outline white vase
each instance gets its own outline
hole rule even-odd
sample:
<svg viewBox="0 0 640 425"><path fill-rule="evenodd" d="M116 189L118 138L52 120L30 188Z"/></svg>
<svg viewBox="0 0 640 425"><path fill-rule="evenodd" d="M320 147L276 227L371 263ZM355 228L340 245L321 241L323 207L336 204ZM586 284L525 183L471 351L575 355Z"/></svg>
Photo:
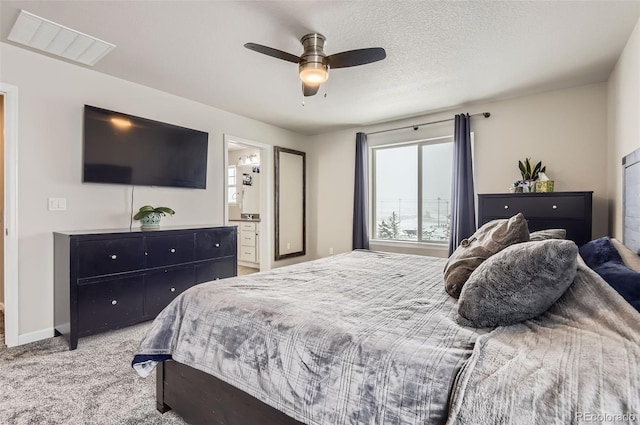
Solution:
<svg viewBox="0 0 640 425"><path fill-rule="evenodd" d="M523 193L533 193L535 190L535 181L525 181L522 186L523 190Z"/></svg>

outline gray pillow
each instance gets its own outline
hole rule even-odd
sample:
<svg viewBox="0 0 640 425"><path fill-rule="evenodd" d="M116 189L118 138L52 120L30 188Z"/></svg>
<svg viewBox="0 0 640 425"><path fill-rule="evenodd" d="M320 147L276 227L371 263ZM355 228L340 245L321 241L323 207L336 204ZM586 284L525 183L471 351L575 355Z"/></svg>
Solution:
<svg viewBox="0 0 640 425"><path fill-rule="evenodd" d="M543 313L557 301L572 283L576 275L578 248L574 242L569 240L548 239L544 241L527 242L513 245L496 254L483 263L473 272L462 290L458 304L458 313L478 327L487 327L509 325L533 318Z"/></svg>
<svg viewBox="0 0 640 425"><path fill-rule="evenodd" d="M546 229L544 230L530 232L530 241L540 241L550 239L566 239L566 229Z"/></svg>
<svg viewBox="0 0 640 425"><path fill-rule="evenodd" d="M527 223L522 213L518 214L508 219L501 219L492 221L482 226L470 237L462 241L460 245L449 258L444 269L444 275L445 291L454 298L458 298L465 283L471 274L481 263L494 254L515 243L529 241L529 233Z"/></svg>

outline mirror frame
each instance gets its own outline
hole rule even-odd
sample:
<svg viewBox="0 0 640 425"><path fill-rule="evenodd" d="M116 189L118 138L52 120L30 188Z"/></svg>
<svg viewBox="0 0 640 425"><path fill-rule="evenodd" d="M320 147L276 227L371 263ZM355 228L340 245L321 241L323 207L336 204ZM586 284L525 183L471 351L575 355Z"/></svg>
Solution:
<svg viewBox="0 0 640 425"><path fill-rule="evenodd" d="M282 147L274 146L275 190L275 261L279 260L306 255L306 153L304 152ZM281 157L282 153L294 155L298 155L302 157L302 250L294 252L284 253L280 253L280 204L282 197L280 191Z"/></svg>

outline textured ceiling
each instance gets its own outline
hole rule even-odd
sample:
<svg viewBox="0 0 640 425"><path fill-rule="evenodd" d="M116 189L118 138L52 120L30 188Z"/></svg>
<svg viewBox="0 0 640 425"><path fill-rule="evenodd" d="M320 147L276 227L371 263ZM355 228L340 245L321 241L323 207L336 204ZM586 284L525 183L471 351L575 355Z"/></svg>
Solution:
<svg viewBox="0 0 640 425"><path fill-rule="evenodd" d="M87 1L2 1L0 7L0 38L8 44L7 37L20 9L118 45L92 69L305 134L312 134L428 113L457 106L606 80L640 16L640 1L481 1L459 2L402 1ZM303 51L298 39L308 32L319 32L327 36L326 54L367 47L385 47L388 57L383 61L358 67L332 70L329 79L316 96L303 99L296 65L244 49L246 41L262 44L298 55Z"/></svg>

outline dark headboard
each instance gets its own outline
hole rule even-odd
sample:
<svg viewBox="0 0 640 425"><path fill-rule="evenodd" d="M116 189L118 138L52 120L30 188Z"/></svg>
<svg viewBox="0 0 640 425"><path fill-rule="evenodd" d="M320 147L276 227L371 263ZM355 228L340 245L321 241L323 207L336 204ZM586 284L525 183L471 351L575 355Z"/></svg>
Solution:
<svg viewBox="0 0 640 425"><path fill-rule="evenodd" d="M640 149L638 149L623 158L622 162L623 166L623 225L623 243L631 249L640 254Z"/></svg>

